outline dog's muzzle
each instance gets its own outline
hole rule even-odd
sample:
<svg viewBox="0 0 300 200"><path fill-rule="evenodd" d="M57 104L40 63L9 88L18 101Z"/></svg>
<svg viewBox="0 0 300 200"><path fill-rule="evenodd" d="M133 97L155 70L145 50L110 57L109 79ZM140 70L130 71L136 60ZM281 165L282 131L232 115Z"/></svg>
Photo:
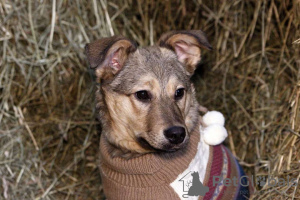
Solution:
<svg viewBox="0 0 300 200"><path fill-rule="evenodd" d="M179 144L183 142L186 136L185 128L183 127L178 126L174 126L170 128L168 128L168 129L164 131L164 134L167 139L171 144L175 144L175 145Z"/></svg>

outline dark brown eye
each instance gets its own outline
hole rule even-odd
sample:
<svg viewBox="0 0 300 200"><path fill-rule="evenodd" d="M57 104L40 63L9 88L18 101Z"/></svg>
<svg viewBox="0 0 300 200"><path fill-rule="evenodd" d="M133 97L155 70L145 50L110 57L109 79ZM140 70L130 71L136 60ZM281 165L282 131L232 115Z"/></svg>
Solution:
<svg viewBox="0 0 300 200"><path fill-rule="evenodd" d="M177 89L175 92L175 96L174 94L175 97L175 100L180 100L184 95L184 88L179 88L181 89Z"/></svg>
<svg viewBox="0 0 300 200"><path fill-rule="evenodd" d="M149 93L147 92L149 91L143 90L141 91L139 91L135 93L136 98L141 101L146 102L144 101L149 101L151 98Z"/></svg>

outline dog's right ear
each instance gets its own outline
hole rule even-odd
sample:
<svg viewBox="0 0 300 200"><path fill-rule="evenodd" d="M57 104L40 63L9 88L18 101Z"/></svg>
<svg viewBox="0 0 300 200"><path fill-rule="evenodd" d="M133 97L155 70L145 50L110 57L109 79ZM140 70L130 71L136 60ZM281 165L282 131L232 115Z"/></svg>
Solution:
<svg viewBox="0 0 300 200"><path fill-rule="evenodd" d="M103 80L107 80L113 78L122 68L129 54L133 52L137 49L137 45L132 41L122 36L115 36L111 37L103 38L93 42L86 45L85 49L85 53L89 62L90 68L95 69L95 71L98 81Z"/></svg>

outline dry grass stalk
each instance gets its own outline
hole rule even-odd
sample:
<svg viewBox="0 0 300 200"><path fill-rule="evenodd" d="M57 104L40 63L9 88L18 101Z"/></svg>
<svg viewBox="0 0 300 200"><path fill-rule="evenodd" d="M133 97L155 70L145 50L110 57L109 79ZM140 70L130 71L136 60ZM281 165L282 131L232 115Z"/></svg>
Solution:
<svg viewBox="0 0 300 200"><path fill-rule="evenodd" d="M300 76L299 38L300 34L299 1L252 0L248 1L161 1L135 0L65 1L61 0L47 1L15 1L1 0L0 6L0 93L0 199L99 199L103 198L99 173L97 169L97 158L99 135L96 130L94 103L94 87L92 83L93 75L88 71L83 51L85 44L98 38L118 34L123 34L135 40L141 45L153 44L163 32L174 29L203 29L214 47L212 52L204 52L203 61L193 79L198 91L198 98L201 104L211 109L223 111L227 119L226 125L230 134L228 145L237 157L247 173L256 176L272 176L277 180L288 175L299 180L300 116L299 86ZM300 198L299 186L261 187L257 185L254 199L295 199Z"/></svg>

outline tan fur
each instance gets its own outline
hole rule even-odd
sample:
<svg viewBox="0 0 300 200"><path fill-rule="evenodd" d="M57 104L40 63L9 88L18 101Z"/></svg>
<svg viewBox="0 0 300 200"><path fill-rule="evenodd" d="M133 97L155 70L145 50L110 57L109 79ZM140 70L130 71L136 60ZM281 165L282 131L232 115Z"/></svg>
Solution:
<svg viewBox="0 0 300 200"><path fill-rule="evenodd" d="M189 66L194 66L200 61L201 57L201 51L199 47L199 45L196 39L190 36L187 36L183 34L176 34L168 39L166 42L166 43L171 44L174 48L177 44L178 45L184 41L185 44L189 46L188 51L188 55L189 53L190 57L189 59L181 60L179 60Z"/></svg>
<svg viewBox="0 0 300 200"><path fill-rule="evenodd" d="M101 84L98 88L97 93L97 108L99 111L99 117L102 127L102 131L105 135L107 140L116 147L112 153L112 156L121 156L129 158L133 156L151 152L162 151L171 151L184 148L189 140L189 136L198 124L199 118L198 110L199 106L195 97L195 90L190 81L190 77L200 59L201 52L200 45L210 47L205 37L201 31L182 31L180 32L171 32L161 37L159 46L155 46L137 49L132 41L120 36L116 36L97 41L87 46L85 50L92 68L96 68L95 72L98 79ZM178 126L185 128L186 135L182 143L176 144L171 144L164 134L168 128ZM139 91L146 91L151 98L146 101L142 101L135 95ZM184 87L184 96L180 99L175 99L175 91Z"/></svg>
<svg viewBox="0 0 300 200"><path fill-rule="evenodd" d="M169 58L170 59L177 59L176 54L173 54L175 53L171 50L166 48L160 48L162 47L159 48L162 53L164 56Z"/></svg>
<svg viewBox="0 0 300 200"><path fill-rule="evenodd" d="M134 91L146 90L153 91L157 97L158 96L160 92L161 94L161 89L159 83L157 79L149 74L148 74L144 76L143 75L140 79L139 77L139 84L134 85L132 89Z"/></svg>

